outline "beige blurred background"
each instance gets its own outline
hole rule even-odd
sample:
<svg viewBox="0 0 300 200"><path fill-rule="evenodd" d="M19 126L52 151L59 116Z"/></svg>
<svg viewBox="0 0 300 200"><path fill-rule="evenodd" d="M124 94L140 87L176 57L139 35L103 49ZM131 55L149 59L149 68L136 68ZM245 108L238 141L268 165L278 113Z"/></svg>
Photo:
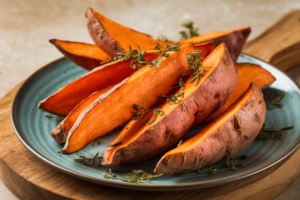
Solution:
<svg viewBox="0 0 300 200"><path fill-rule="evenodd" d="M48 40L54 38L92 43L85 26L85 19L84 14L87 7L91 7L113 20L136 30L150 34L155 38L160 34L163 34L172 40L178 40L179 36L178 32L182 30L181 24L188 20L192 20L199 29L200 34L206 33L219 30L226 30L246 26L252 26L252 33L249 39L253 39L276 21L284 14L290 10L300 8L300 0L266 0L262 1L256 0L241 1L227 0L211 0L207 1L201 0L149 0L145 1L137 0L80 1L70 0L53 0L49 1L33 0L0 0L0 98L4 96L11 88L25 79L32 73L41 67L54 60L62 56ZM278 200L293 200L300 199L300 176L287 190L274 199ZM19 199L13 194L12 194L0 180L0 199L4 200L11 199Z"/></svg>

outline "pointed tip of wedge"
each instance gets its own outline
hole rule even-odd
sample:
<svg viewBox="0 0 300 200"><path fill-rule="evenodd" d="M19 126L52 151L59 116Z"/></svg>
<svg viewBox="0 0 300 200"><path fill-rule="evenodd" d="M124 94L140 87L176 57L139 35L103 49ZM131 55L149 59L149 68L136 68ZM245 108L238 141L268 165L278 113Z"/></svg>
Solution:
<svg viewBox="0 0 300 200"><path fill-rule="evenodd" d="M56 39L50 39L49 41L50 43L55 45Z"/></svg>
<svg viewBox="0 0 300 200"><path fill-rule="evenodd" d="M56 128L51 131L51 136L59 143L65 143L67 138L67 135L61 122Z"/></svg>

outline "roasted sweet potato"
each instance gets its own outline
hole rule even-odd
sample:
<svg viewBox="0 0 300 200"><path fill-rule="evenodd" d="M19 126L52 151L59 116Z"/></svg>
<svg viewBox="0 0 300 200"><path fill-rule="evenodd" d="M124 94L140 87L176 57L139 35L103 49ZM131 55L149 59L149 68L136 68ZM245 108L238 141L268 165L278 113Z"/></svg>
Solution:
<svg viewBox="0 0 300 200"><path fill-rule="evenodd" d="M58 141L60 143L64 143L66 140L66 136L67 134L70 130L73 125L76 121L79 114L80 113L89 105L91 104L91 99L95 97L95 96L100 93L96 93L98 94L94 94L93 97L91 96L84 100L79 104L81 104L79 108L77 105L76 110L76 112L78 115L74 115L74 110L69 114L67 118L60 123L51 133L52 137ZM213 43L203 43L203 44L195 46L195 50L202 50L201 54L200 52L201 57L205 58L206 57L213 51L215 47ZM64 101L68 101L67 99ZM72 115L72 117L69 116Z"/></svg>
<svg viewBox="0 0 300 200"><path fill-rule="evenodd" d="M97 99L102 95L109 91L113 86L111 86L109 87L104 89L100 91L94 93L84 100L77 105L68 115L56 128L51 131L51 135L57 142L61 143L65 143L67 135L67 134L71 129L74 124L82 111L90 105Z"/></svg>
<svg viewBox="0 0 300 200"><path fill-rule="evenodd" d="M94 10L89 7L86 12L87 22L87 28L91 37L95 43L109 55L114 56L119 52L123 53L125 52L129 52L129 44L136 49L138 44L142 50L148 50L158 43L163 46L167 45L160 40L156 40L152 39L146 35L135 31L129 28L116 23L110 20ZM180 44L192 43L196 44L209 41L213 41L217 47L220 43L225 43L230 53L232 60L236 62L246 40L251 32L251 27L244 27L242 28L226 31L218 31L206 34L181 41L180 40Z"/></svg>
<svg viewBox="0 0 300 200"><path fill-rule="evenodd" d="M167 102L159 107L163 112L162 116L158 115L154 122L149 124L154 116L153 112L150 117L146 113L139 119L134 121L130 121L123 130L111 144L112 146L106 149L101 165L109 167L127 163L136 162L147 159L165 151L178 142L187 131L194 126L201 123L215 111L224 105L227 99L237 84L238 80L238 74L227 50L224 44L220 44L203 62L203 67L207 69L196 86L191 80L195 77L191 77L185 81L184 89L179 90L177 93L184 92L184 96L180 102L170 104ZM112 145L120 143L117 146Z"/></svg>
<svg viewBox="0 0 300 200"><path fill-rule="evenodd" d="M63 55L72 61L76 64L89 71L101 65L101 62L109 58L110 58L105 52L101 50L98 46L90 44L78 42L65 41L56 39L52 39L48 41L53 44Z"/></svg>
<svg viewBox="0 0 300 200"><path fill-rule="evenodd" d="M227 47L231 57L234 62L235 63L236 63L238 56L239 56L246 41L251 32L251 28L249 27L242 27L244 28L233 29L235 30L223 31L218 31L198 36L184 40L180 41L180 44L191 43L198 44L196 43L201 43L207 41L213 41L217 47L220 43L225 43L226 47Z"/></svg>
<svg viewBox="0 0 300 200"><path fill-rule="evenodd" d="M256 84L260 89L263 89L267 87L273 83L276 79L270 72L259 66L254 64L246 63L238 63L235 65L239 75L239 80L238 84L228 99L225 105L207 119L207 121L211 121L218 117L219 116L231 105L246 91L251 83L252 82Z"/></svg>
<svg viewBox="0 0 300 200"><path fill-rule="evenodd" d="M114 90L110 95L100 96L94 105L90 106L82 112L68 134L66 143L61 153L69 154L78 151L96 139L106 134L118 126L129 120L135 115L130 112L134 112L133 102L142 102L143 98L146 106L148 107L155 103L157 97L166 94L172 90L172 86L179 78L182 73L188 73L190 69L186 60L186 53L193 52L194 48L192 44L181 46L179 51L171 52L168 57L163 57L159 68L147 65L137 71L131 76L118 85L116 90L114 86L110 91ZM156 61L160 62L160 58Z"/></svg>
<svg viewBox="0 0 300 200"><path fill-rule="evenodd" d="M117 55L117 53L122 53L129 52L129 45L136 50L139 45L142 51L150 49L158 43L162 46L167 46L163 41L153 39L148 35L141 33L119 24L105 17L91 8L87 8L86 15L87 21L86 23L88 31L91 37L95 44L105 51L109 56L113 57Z"/></svg>
<svg viewBox="0 0 300 200"><path fill-rule="evenodd" d="M260 131L265 119L266 113L266 107L261 90L253 83L249 88L229 109L194 136L186 141L178 147L168 152L160 159L154 171L156 173L161 173L165 175L171 175L175 173L184 173L194 171L207 165L210 165L219 161L225 158L230 158L248 146L256 137ZM148 148L143 148L144 150Z"/></svg>
<svg viewBox="0 0 300 200"><path fill-rule="evenodd" d="M68 84L44 100L39 103L39 108L53 114L60 115L64 116L69 114L75 107L79 103L93 93L99 91L108 87L119 83L126 78L133 74L137 69L133 69L130 67L131 59L124 61L117 61L106 64L99 67L90 72L76 80ZM143 55L148 63L156 58L157 58L157 51L151 51Z"/></svg>

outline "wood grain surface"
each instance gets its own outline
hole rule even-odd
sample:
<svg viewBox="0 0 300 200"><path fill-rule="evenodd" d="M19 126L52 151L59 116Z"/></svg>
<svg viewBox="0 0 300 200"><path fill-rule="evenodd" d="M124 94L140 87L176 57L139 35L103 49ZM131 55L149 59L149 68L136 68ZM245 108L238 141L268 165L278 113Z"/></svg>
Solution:
<svg viewBox="0 0 300 200"><path fill-rule="evenodd" d="M17 195L24 200L43 199L102 199L117 200L142 199L146 200L155 199L159 200L172 199L229 199L233 200L237 199L270 199L276 196L284 190L299 175L300 169L300 150L298 150L285 162L255 176L250 177L246 179L221 186L198 190L171 192L150 192L134 191L103 186L78 179L58 171L45 164L29 152L25 148L19 141L12 128L10 120L10 113L11 103L14 96L21 84L19 84L6 95L0 102L0 172L3 182ZM272 63L281 69L288 69L300 63L300 58L293 58L299 49L299 23L300 9L287 14L277 23L261 35L248 43L245 47L245 52Z"/></svg>

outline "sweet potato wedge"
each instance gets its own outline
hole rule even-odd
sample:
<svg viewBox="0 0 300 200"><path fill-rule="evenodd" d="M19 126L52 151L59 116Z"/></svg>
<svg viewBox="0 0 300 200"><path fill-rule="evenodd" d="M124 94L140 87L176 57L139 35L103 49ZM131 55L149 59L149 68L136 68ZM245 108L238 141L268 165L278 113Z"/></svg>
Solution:
<svg viewBox="0 0 300 200"><path fill-rule="evenodd" d="M79 103L93 93L104 89L110 86L115 85L119 83L126 78L133 74L137 69L133 69L130 67L131 59L124 61L117 61L106 64L99 67L90 72L76 80L68 84L44 100L39 103L38 108L39 108L53 114L64 116L69 114L75 107ZM148 63L149 62L157 58L157 51L150 51L144 55L144 57Z"/></svg>
<svg viewBox="0 0 300 200"><path fill-rule="evenodd" d="M165 175L171 175L175 173L184 173L194 171L207 165L210 165L219 161L225 158L230 158L248 146L256 137L260 131L265 119L266 113L266 107L261 90L253 83L252 83L247 91L228 109L219 117L204 128L197 134L176 148L166 153L159 161L154 171L156 173L161 173Z"/></svg>
<svg viewBox="0 0 300 200"><path fill-rule="evenodd" d="M192 44L180 46L180 50L175 52L168 52L170 53L168 57L163 57L159 68L147 65L136 72L116 86L108 91L112 94L108 95L100 96L95 102L82 112L68 134L64 148L62 149L62 153L67 154L73 153L83 148L96 139L106 134L118 126L129 120L135 115L130 112L134 112L133 102L142 102L144 98L145 106L149 107L157 101L157 97L166 94L173 89L172 85L177 81L182 73L188 73L190 69L186 60L186 53L193 52L194 48Z"/></svg>
<svg viewBox="0 0 300 200"><path fill-rule="evenodd" d="M239 75L239 80L238 84L228 99L225 105L207 119L207 121L211 121L218 117L237 100L248 88L251 83L252 82L256 84L260 89L263 89L267 87L273 83L276 79L270 72L259 66L254 64L246 63L238 63L235 65Z"/></svg>
<svg viewBox="0 0 300 200"><path fill-rule="evenodd" d="M117 53L122 53L129 52L129 44L133 49L137 49L138 44L142 51L150 49L158 43L162 46L167 46L163 41L153 39L148 35L141 33L119 24L105 17L91 8L87 8L86 15L87 21L86 23L88 31L91 37L95 44L105 51L109 56L113 57L117 55Z"/></svg>
<svg viewBox="0 0 300 200"><path fill-rule="evenodd" d="M72 61L76 64L89 71L101 65L100 63L105 60L109 58L110 58L105 52L101 50L98 46L90 44L78 42L65 41L56 39L52 39L48 41L53 44L63 55Z"/></svg>
<svg viewBox="0 0 300 200"><path fill-rule="evenodd" d="M108 87L100 91L96 92L92 94L77 105L68 115L56 128L51 131L51 135L57 142L61 143L65 143L67 137L67 133L69 132L79 116L82 111L91 104L102 95L109 91L113 86Z"/></svg>
<svg viewBox="0 0 300 200"><path fill-rule="evenodd" d="M251 28L249 27L242 27L244 28L233 29L235 30L223 31L218 31L194 37L184 40L180 41L180 44L193 43L195 44L200 43L207 41L213 41L217 47L220 43L225 43L226 47L227 47L231 57L234 62L235 63L236 63L238 56L239 56L246 41L251 32Z"/></svg>
<svg viewBox="0 0 300 200"><path fill-rule="evenodd" d="M130 121L123 130L106 150L101 165L109 167L127 163L131 163L145 160L165 151L178 142L187 131L192 127L201 123L214 112L225 104L227 99L237 84L238 80L238 74L227 50L224 44L220 44L202 63L207 70L201 77L199 82L195 86L194 82L190 82L194 77L188 78L185 82L184 88L176 92L185 92L181 102L173 104L165 103L159 107L163 112L162 116L158 115L154 122L149 124L152 120L153 112L149 118L146 113L139 119L134 121ZM120 143L117 146L112 145Z"/></svg>
<svg viewBox="0 0 300 200"><path fill-rule="evenodd" d="M87 22L87 28L90 35L94 42L110 56L115 56L118 52L122 53L129 52L128 44L136 49L139 44L142 50L148 50L152 47L157 43L163 46L167 44L159 40L152 39L146 35L139 32L134 31L127 27L121 25L105 17L89 7L86 12ZM251 32L251 27L244 27L236 29L227 31L218 31L210 33L180 41L180 44L192 43L196 44L209 41L213 41L217 47L220 43L225 43L230 53L232 59L235 63L241 51L246 40Z"/></svg>

